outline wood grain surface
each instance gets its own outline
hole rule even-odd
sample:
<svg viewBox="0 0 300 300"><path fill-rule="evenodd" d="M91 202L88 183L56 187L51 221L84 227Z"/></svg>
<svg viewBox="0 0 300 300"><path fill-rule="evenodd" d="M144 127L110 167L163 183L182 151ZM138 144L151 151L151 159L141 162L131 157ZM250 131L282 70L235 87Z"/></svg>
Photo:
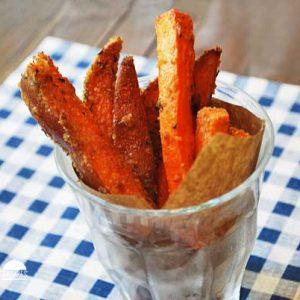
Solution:
<svg viewBox="0 0 300 300"><path fill-rule="evenodd" d="M156 57L156 41L154 33L154 23L156 16L172 7L176 7L190 14L194 21L196 55L203 49L218 44L223 47L223 59L221 68L238 74L258 76L285 82L300 84L300 38L299 34L300 22L297 12L300 8L300 2L296 0L275 1L271 0L256 0L250 1L230 0L85 0L0 0L0 82L34 49L43 38L49 35L101 47L111 35L120 35L125 40L124 48L127 53Z"/></svg>

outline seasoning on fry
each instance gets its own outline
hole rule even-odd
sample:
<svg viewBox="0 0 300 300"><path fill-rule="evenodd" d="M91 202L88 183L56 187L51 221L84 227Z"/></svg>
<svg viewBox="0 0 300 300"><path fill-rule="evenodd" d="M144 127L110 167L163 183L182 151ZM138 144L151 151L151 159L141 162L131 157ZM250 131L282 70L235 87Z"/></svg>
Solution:
<svg viewBox="0 0 300 300"><path fill-rule="evenodd" d="M115 150L111 141L106 134L100 135L99 128L94 120L93 115L75 94L75 90L71 83L59 73L49 56L41 53L36 56L34 60L27 68L22 76L20 84L23 99L29 108L32 114L45 132L49 136L65 150L71 157L77 172L82 181L94 189L114 194L121 194L136 195L145 198L146 194L138 178L133 175L130 166L123 162L122 158L119 153Z"/></svg>
<svg viewBox="0 0 300 300"><path fill-rule="evenodd" d="M159 75L158 79L159 87L159 100L160 112L159 116L160 124L160 131L163 157L170 194L176 189L189 169L193 162L194 156L194 140L193 123L191 107L191 88L193 81L193 71L195 55L193 45L194 45L193 24L191 18L187 15L175 9L173 9L157 17L156 24L157 46Z"/></svg>
<svg viewBox="0 0 300 300"><path fill-rule="evenodd" d="M109 41L99 53L87 73L84 84L84 101L87 106L94 116L95 119L99 126L102 133L107 134L111 139L112 133L112 122L113 117L112 115L114 96L115 82L120 52L122 48L122 39L119 37L113 37Z"/></svg>
<svg viewBox="0 0 300 300"><path fill-rule="evenodd" d="M157 166L161 159L161 143L160 136L159 123L158 116L159 118L159 113L157 105L159 92L158 89L158 79L156 78L155 80L151 81L145 89L141 91L142 100L146 108L146 112L147 122L148 128L152 143L154 152L157 162Z"/></svg>
<svg viewBox="0 0 300 300"><path fill-rule="evenodd" d="M153 199L155 190L154 176L155 172L155 163L152 144L148 130L145 106L140 95L137 77L132 57L128 56L122 62L117 77L115 92L115 98L113 110L113 139L115 147L118 149L123 156L126 163L131 166L135 175L140 179L146 190L150 198Z"/></svg>
<svg viewBox="0 0 300 300"><path fill-rule="evenodd" d="M211 49L206 51L195 61L194 72L194 82L193 99L193 103L197 110L203 107L210 105L211 98L216 86L215 83L216 77L218 73L218 69L220 64L220 58L222 51L220 47L216 47L215 49Z"/></svg>

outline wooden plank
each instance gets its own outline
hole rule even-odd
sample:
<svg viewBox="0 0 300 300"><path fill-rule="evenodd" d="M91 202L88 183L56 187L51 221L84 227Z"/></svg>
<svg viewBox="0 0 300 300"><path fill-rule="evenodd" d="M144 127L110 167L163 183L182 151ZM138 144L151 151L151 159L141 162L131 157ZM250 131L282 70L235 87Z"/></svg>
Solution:
<svg viewBox="0 0 300 300"><path fill-rule="evenodd" d="M22 60L32 51L45 36L51 35L92 45L102 46L110 36L114 34L115 27L124 20L133 0L124 0L115 2L103 0L89 1L80 0L63 2L59 0L44 1L34 0L5 0L0 2L0 10L1 14L0 25L0 83L14 69L19 65Z"/></svg>
<svg viewBox="0 0 300 300"><path fill-rule="evenodd" d="M169 9L173 6L173 0L159 1L146 1L136 0L133 4L125 19L119 23L119 26L115 30L115 34L120 35L124 40L124 51L128 53L139 55L143 55L147 54L147 49L154 43L155 39L154 25L156 17L163 12Z"/></svg>
<svg viewBox="0 0 300 300"><path fill-rule="evenodd" d="M32 51L46 34L51 26L57 22L61 16L61 13L64 9L65 5L62 5L60 0L45 1L31 0L17 1L19 0L4 0L0 2L1 21L0 26L0 82L14 69L18 66L21 61Z"/></svg>
<svg viewBox="0 0 300 300"><path fill-rule="evenodd" d="M125 16L130 8L130 5L133 0L112 1L102 0L87 1L81 0L76 0L69 3L67 11L64 14L60 22L55 25L49 32L49 34L55 36L88 44L95 46L102 46L110 36L116 34L113 32L116 23Z"/></svg>
<svg viewBox="0 0 300 300"><path fill-rule="evenodd" d="M241 7L237 0L165 0L116 0L112 1L104 0L50 0L46 1L36 0L1 0L0 5L0 82L33 50L44 37L50 34L67 39L102 47L108 38L113 35L118 34L124 38L126 52L156 57L156 39L154 33L154 23L156 16L172 7L176 7L190 14L194 20L196 55L201 49L213 46L217 43L222 45L224 49L221 68L246 75L254 75L282 81L287 81L299 84L299 64L297 26L298 22L297 15L299 4L293 0L285 0L290 4L280 3L272 4L271 0L265 1L259 12L255 11L258 1L249 2ZM278 15L276 24L264 33L259 29L271 23L271 15ZM256 14L256 18L250 20L246 16ZM276 48L277 52L271 52Z"/></svg>
<svg viewBox="0 0 300 300"><path fill-rule="evenodd" d="M130 53L144 55L155 53L156 45L156 40L154 32L154 26L155 18L161 13L175 6L190 13L197 12L198 1L187 1L179 0L175 1L169 0L163 2L157 1L126 0L118 1L113 1L99 0L91 1L77 0L73 1L69 0L62 3L58 0L47 1L31 0L25 0L21 1L15 0L5 0L0 3L1 18L0 35L1 42L0 47L0 82L29 54L46 35L51 35L88 44L102 47L109 37L117 34L122 36L125 42L125 52Z"/></svg>

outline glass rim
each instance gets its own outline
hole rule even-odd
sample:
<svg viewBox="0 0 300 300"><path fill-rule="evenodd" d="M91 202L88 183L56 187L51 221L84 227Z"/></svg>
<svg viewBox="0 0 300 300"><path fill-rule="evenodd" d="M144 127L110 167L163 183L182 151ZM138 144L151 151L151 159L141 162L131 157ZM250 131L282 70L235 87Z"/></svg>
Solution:
<svg viewBox="0 0 300 300"><path fill-rule="evenodd" d="M127 207L117 204L112 203L106 200L102 199L94 193L88 191L88 189L97 193L97 191L95 191L81 182L74 170L72 170L76 178L76 181L72 178L60 163L59 155L62 155L64 159L70 159L56 143L54 155L57 168L63 178L73 189L82 194L87 198L108 209L122 213L138 216L159 217L190 214L195 213L224 203L234 198L253 183L262 173L271 156L274 145L274 131L272 123L268 115L265 110L254 98L244 91L236 87L217 80L217 88L219 84L243 94L248 97L248 99L255 108L260 111L261 117L265 122L265 130L264 134L268 131L270 139L269 143L266 146L266 151L264 151L262 158L257 163L256 168L247 179L242 182L237 186L229 191L217 197L215 197L209 200L193 206L191 206L173 209L142 209Z"/></svg>

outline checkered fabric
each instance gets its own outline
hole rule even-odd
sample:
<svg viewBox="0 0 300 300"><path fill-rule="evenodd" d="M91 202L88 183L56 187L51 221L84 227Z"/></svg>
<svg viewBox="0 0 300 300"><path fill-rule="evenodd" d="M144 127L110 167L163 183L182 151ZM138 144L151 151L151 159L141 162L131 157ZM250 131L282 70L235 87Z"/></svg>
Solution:
<svg viewBox="0 0 300 300"><path fill-rule="evenodd" d="M8 77L0 87L0 268L14 259L24 263L27 269L27 278L21 281L0 279L0 299L31 299L35 298L54 299L95 299L99 297L113 299L121 299L117 287L111 282L97 258L87 227L77 207L73 194L59 175L56 169L53 157L53 144L42 132L20 99L20 92L17 86L22 71L31 58L31 55L19 68ZM258 235L254 250L248 262L241 292L241 299L300 299L300 203L299 199L300 181L300 87L272 82L264 79L244 77L225 72L220 72L218 79L239 87L255 97L266 109L273 122L276 134L275 149L264 176L264 185L260 201L258 215ZM80 95L85 71L96 54L97 49L51 37L46 37L34 52L43 50L51 55L63 74L71 79ZM139 76L156 73L155 61L135 56L135 63Z"/></svg>

